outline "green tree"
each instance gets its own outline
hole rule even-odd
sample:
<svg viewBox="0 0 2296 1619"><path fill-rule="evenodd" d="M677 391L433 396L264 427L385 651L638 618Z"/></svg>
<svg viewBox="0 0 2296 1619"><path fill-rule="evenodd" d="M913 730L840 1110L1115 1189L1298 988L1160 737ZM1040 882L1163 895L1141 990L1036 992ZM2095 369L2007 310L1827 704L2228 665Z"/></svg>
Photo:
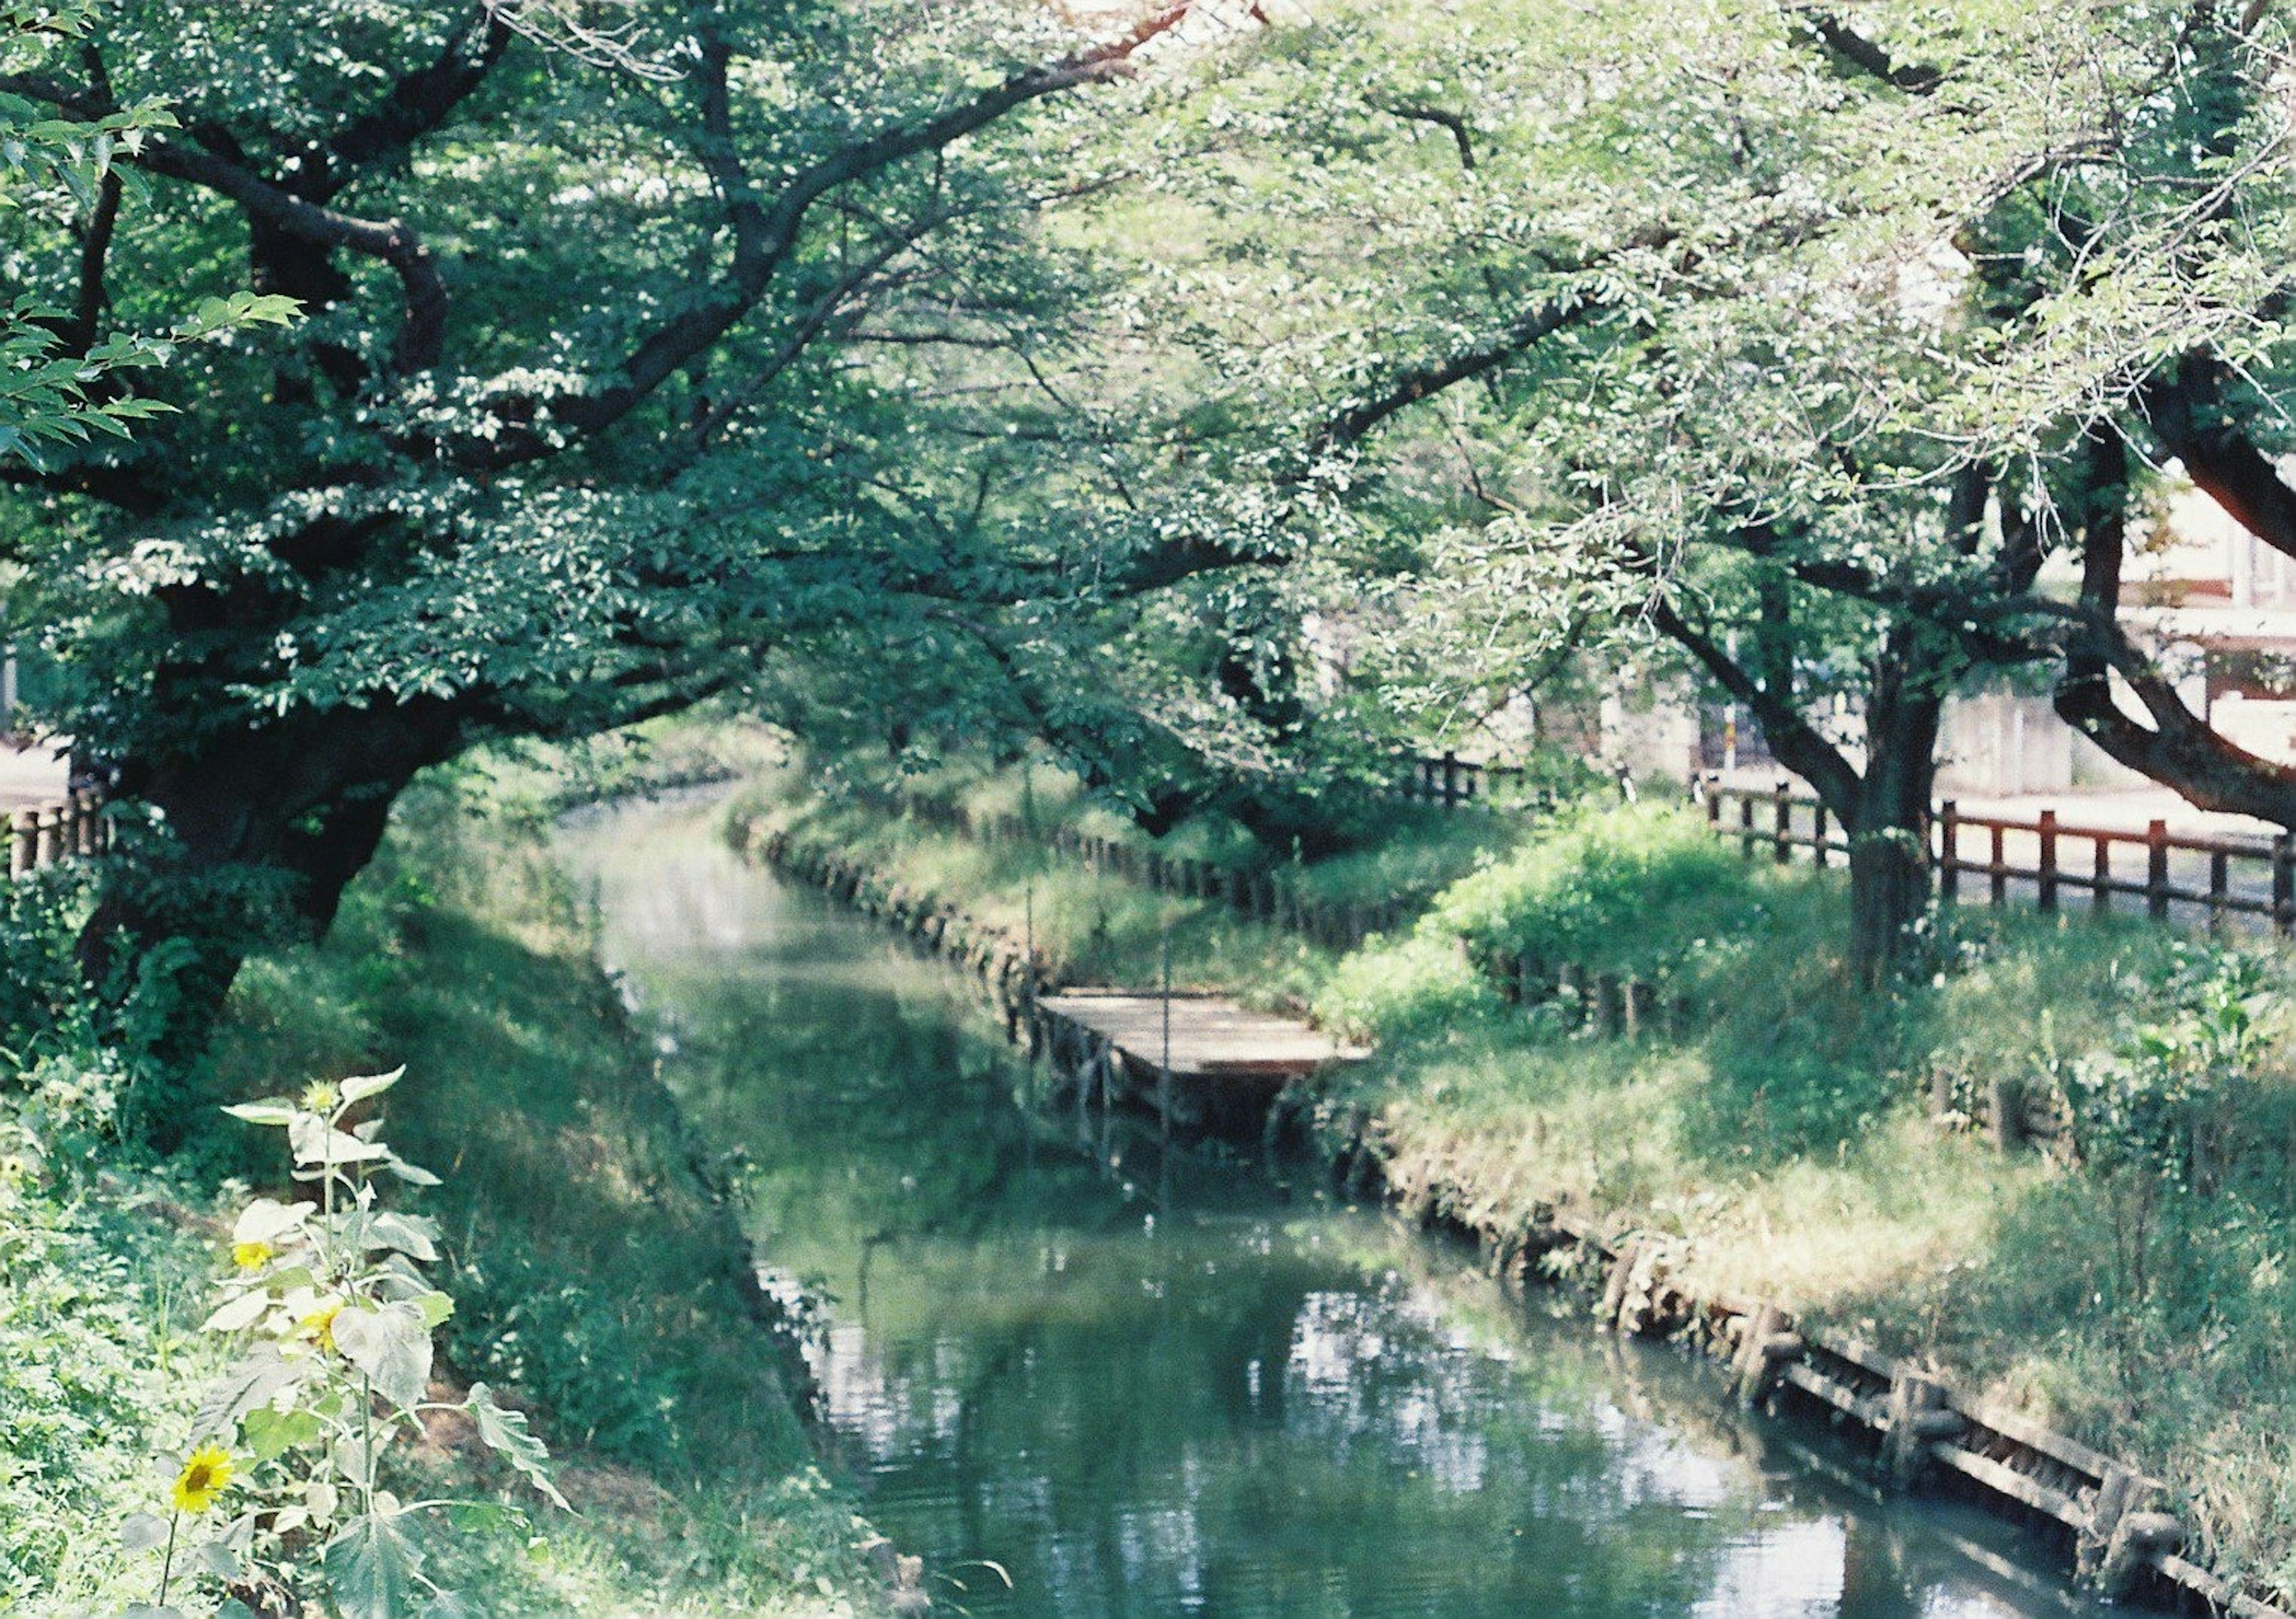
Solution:
<svg viewBox="0 0 2296 1619"><path fill-rule="evenodd" d="M141 193L133 164L149 138L176 125L163 103L150 100L80 118L13 94L0 93L0 224L33 236L67 236L77 248L80 272L52 304L28 291L0 307L0 476L13 480L58 446L84 445L98 434L124 438L133 424L164 411L164 405L126 391L127 373L163 364L177 343L217 336L238 326L287 319L291 303L240 293L209 299L191 316L163 331L139 334L112 330L102 266L124 207ZM0 6L0 74L34 73L86 38L95 11L94 0L16 0Z"/></svg>
<svg viewBox="0 0 2296 1619"><path fill-rule="evenodd" d="M2271 85L2282 30L2265 6L2020 8L1978 0L1881 20L1755 1L1691 11L1621 3L1561 17L1498 0L1447 13L1440 29L1382 7L1324 11L1314 28L1273 29L1202 119L1225 137L1195 181L1251 205L1254 232L1184 278L1203 346L1250 354L1218 369L1234 405L1281 421L1340 405L1316 445L1357 509L1417 485L1420 529L1457 527L1462 497L1484 509L1480 543L1453 551L1480 569L1545 553L1595 613L1621 611L1674 641L1705 675L1756 711L1788 763L1815 783L1853 841L1853 957L1869 973L1887 967L1927 895L1925 829L1940 704L1978 666L2054 661L2066 712L2119 756L2166 781L2259 805L2285 785L2186 713L2119 612L2121 512L2144 456L2179 453L2215 487L2243 481L2256 508L2279 500L2233 429L2270 419L2284 234L2286 113ZM1443 548L1414 542L1406 515L1360 563L1406 574L1444 567ZM1865 715L1857 748L1819 722L1840 691ZM1576 634L1587 613L1557 609L1532 618L1549 635ZM2152 718L2150 729L2112 702L2107 670ZM2077 603L2059 580L2067 563L2085 564Z"/></svg>
<svg viewBox="0 0 2296 1619"><path fill-rule="evenodd" d="M182 356L152 391L176 410L129 445L74 447L21 474L0 532L41 586L18 607L65 660L71 685L53 720L117 769L119 797L146 814L139 858L115 863L86 944L92 963L168 934L202 942L185 1005L212 1006L246 947L279 923L324 928L412 774L490 737L583 735L741 687L781 648L908 636L954 604L1004 605L1041 588L980 527L947 520L921 450L930 421L862 334L888 308L993 327L1019 294L1003 273L1046 199L1094 182L1079 144L1095 112L1053 102L1126 76L1141 53L1185 47L1185 0L1078 33L1053 16L991 6L726 4L275 5L127 0L64 61L0 74L0 90L55 119L92 126L160 98L178 124L142 142L150 201L119 229L88 234L12 220L10 249L43 285L102 286L123 323L251 271L258 293L299 303L307 316L285 333Z"/></svg>

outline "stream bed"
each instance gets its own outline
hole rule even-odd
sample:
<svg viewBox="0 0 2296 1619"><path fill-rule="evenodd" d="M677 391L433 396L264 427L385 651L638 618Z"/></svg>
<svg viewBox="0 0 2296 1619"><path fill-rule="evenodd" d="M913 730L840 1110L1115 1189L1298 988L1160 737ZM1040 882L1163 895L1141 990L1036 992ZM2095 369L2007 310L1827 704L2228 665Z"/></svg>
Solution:
<svg viewBox="0 0 2296 1619"><path fill-rule="evenodd" d="M1002 1040L969 981L865 920L740 861L721 842L706 803L625 805L569 823L566 858L596 895L604 958L627 977L661 1043L665 1075L712 1149L733 1156L758 1254L824 1301L816 1365L829 1420L873 1524L923 1564L938 1611L1022 1619L1978 1619L2111 1613L2075 1596L2014 1528L1952 1501L1879 1498L1822 1427L1738 1416L1714 1370L1683 1353L1598 1336L1566 1293L1512 1298L1480 1273L1472 1253L1331 1198L1308 1166L1275 1167L1215 1149L1163 1155L1152 1131L1035 1103L1042 1077Z"/></svg>

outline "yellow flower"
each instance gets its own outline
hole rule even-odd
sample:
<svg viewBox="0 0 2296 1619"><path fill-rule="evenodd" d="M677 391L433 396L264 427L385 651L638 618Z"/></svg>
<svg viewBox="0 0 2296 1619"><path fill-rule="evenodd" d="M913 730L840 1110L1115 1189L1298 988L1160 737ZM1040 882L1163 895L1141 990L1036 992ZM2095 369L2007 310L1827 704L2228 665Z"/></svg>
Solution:
<svg viewBox="0 0 2296 1619"><path fill-rule="evenodd" d="M331 1113L340 1100L340 1094L335 1083L322 1081L314 1083L307 1087L301 1097L302 1107L308 1111L323 1115Z"/></svg>
<svg viewBox="0 0 2296 1619"><path fill-rule="evenodd" d="M259 1239L235 1243L230 1252L234 1265L242 1270L254 1271L261 1268L275 1256L276 1251L270 1243Z"/></svg>
<svg viewBox="0 0 2296 1619"><path fill-rule="evenodd" d="M234 1476L234 1466L227 1453L220 1448L208 1447L193 1451L184 1463L171 1490L171 1500L176 1511L196 1515L209 1511Z"/></svg>
<svg viewBox="0 0 2296 1619"><path fill-rule="evenodd" d="M332 1351L335 1347L332 1324L343 1308L342 1301L335 1300L324 1304L301 1317L297 1325L298 1334L324 1350Z"/></svg>

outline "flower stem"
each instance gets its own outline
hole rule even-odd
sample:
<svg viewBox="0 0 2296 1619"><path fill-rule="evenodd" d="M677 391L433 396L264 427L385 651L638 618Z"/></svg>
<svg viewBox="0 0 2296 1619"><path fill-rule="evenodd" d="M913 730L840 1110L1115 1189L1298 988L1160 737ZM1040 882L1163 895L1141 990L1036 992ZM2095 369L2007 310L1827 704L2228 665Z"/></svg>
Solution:
<svg viewBox="0 0 2296 1619"><path fill-rule="evenodd" d="M163 1564L155 1607L166 1607L172 1569L172 1563L181 1517L180 1509L170 1515L168 1542L163 1556Z"/></svg>

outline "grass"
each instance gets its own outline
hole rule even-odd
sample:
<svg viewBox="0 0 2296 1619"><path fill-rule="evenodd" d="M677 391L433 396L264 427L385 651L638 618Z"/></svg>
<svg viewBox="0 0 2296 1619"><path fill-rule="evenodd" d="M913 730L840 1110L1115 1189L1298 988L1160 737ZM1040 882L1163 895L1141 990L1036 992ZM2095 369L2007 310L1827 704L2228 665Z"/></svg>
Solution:
<svg viewBox="0 0 2296 1619"><path fill-rule="evenodd" d="M1903 986L1883 995L1856 990L1845 966L1846 900L1838 875L1747 863L1684 814L1597 806L1509 834L1475 815L1416 854L1408 827L1389 843L1303 874L1343 899L1403 871L1448 876L1414 928L1341 959L1258 936L1188 936L1191 977L1311 1004L1322 1022L1378 1043L1378 1056L1334 1083L1319 1112L1335 1135L1367 1129L1398 1195L1503 1230L1562 1199L1680 1240L1682 1274L1694 1287L1760 1296L1906 1353L2163 1477L2211 1564L2284 1600L2296 1596L2296 953L2264 944L2237 957L2143 921L1948 912ZM1078 974L1136 972L1166 901L1019 850L982 850L856 800L793 800L791 778L765 790L753 815L864 856L1001 922L1025 883L1037 884L1039 928ZM1704 1010L1683 1036L1629 1043L1591 1037L1548 1011L1508 1005L1473 960L1507 954L1661 980ZM2004 1153L1962 1119L2003 1080L2038 1094L2066 1124L2053 1150ZM2234 1040L2202 1010L2227 981L2255 1026ZM1036 786L1044 822L1100 814ZM957 787L987 808L1012 789L1004 777ZM1212 834L1218 857L1244 863L1252 853ZM1941 1093L1960 1113L1932 1116Z"/></svg>
<svg viewBox="0 0 2296 1619"><path fill-rule="evenodd" d="M751 1280L737 1227L689 1160L677 1111L653 1073L650 1049L591 956L588 919L547 847L550 773L522 765L504 784L471 770L431 778L402 801L382 856L357 881L328 944L249 963L207 1068L184 1083L206 1104L292 1090L308 1079L408 1065L390 1107L394 1143L446 1179L422 1204L447 1231L447 1287L459 1301L443 1342L451 1373L505 1386L536 1413L578 1517L537 1509L530 1536L430 1539L434 1571L486 1615L845 1615L882 1612L886 1598L859 1548L868 1533L844 1492L824 1481L794 1406L788 1361L752 1311ZM116 1549L118 1521L152 1503L148 1457L183 1440L205 1352L193 1332L217 1265L215 1232L201 1218L219 1181L278 1182L258 1132L217 1121L162 1173L115 1155L83 1173L34 1164L0 1180L0 1608L61 1614L150 1597ZM480 1452L448 1435L419 1459L426 1484L493 1492L504 1483Z"/></svg>
<svg viewBox="0 0 2296 1619"><path fill-rule="evenodd" d="M1168 935L1176 984L1183 987L1226 986L1257 1006L1303 1009L1320 991L1339 963L1339 954L1280 928L1241 917L1225 904L1168 895L1053 855L1038 844L985 843L888 803L961 807L976 818L1021 815L1046 838L1061 828L1145 846L1152 841L1111 808L1086 799L1072 779L1042 766L990 771L954 764L911 776L808 772L797 764L763 775L734 803L738 835L754 844L778 831L802 844L854 854L909 888L951 899L982 921L1034 941L1040 956L1067 983L1148 985L1158 981ZM1278 865L1302 893L1335 903L1382 900L1396 893L1428 895L1490 857L1512 838L1512 822L1400 805L1378 840L1322 862L1304 863L1259 849L1242 828L1216 817L1198 817L1152 844L1167 855L1261 869Z"/></svg>

